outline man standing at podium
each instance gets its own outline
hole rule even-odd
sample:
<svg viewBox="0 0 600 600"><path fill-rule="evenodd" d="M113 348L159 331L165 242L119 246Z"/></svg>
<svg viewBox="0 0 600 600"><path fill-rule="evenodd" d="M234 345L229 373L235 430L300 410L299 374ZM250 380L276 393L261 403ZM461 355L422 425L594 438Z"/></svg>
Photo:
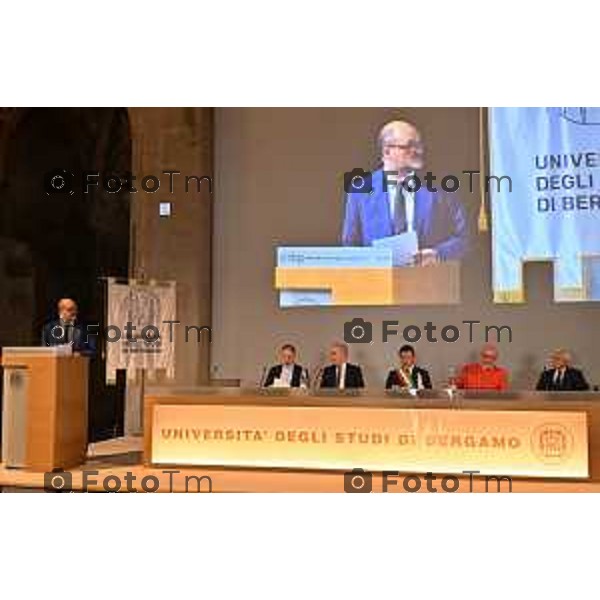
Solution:
<svg viewBox="0 0 600 600"><path fill-rule="evenodd" d="M443 192L437 179L428 187L421 182L421 187L415 191L415 177L425 164L423 143L419 132L412 124L402 121L392 121L383 126L378 138L382 167L371 173L366 173L359 169L349 172L345 180L346 204L342 235L342 245L369 246L375 240L412 233L416 234L418 246L415 262L422 265L431 264L440 260L461 259L467 250L468 240L467 221L464 208L454 194ZM362 173L352 176L357 170Z"/></svg>
<svg viewBox="0 0 600 600"><path fill-rule="evenodd" d="M332 388L340 390L365 387L361 367L348 362L348 346L344 343L339 342L333 344L330 349L330 358L331 364L324 368L320 383L320 388Z"/></svg>
<svg viewBox="0 0 600 600"><path fill-rule="evenodd" d="M58 301L57 308L58 318L49 322L44 325L42 333L42 345L47 346L71 345L74 352L89 353L94 353L94 336L88 333L82 325L77 321L78 307L75 301L70 298L63 298Z"/></svg>

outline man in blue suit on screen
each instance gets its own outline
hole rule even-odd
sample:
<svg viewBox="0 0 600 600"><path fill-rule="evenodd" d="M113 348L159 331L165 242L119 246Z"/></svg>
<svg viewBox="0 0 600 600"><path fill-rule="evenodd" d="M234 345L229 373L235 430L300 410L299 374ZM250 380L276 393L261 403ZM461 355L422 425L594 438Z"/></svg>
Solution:
<svg viewBox="0 0 600 600"><path fill-rule="evenodd" d="M418 242L418 250L414 259L416 264L427 265L443 260L460 260L466 252L468 243L467 221L464 208L454 194L443 192L438 181L428 186L421 178L418 190L415 175L424 167L424 149L420 134L412 124L402 121L392 121L382 128L378 138L381 155L382 168L371 173L365 172L363 176L356 170L347 173L345 179L346 202L342 238L343 245L368 246L376 240L414 231ZM438 191L430 191L433 186Z"/></svg>

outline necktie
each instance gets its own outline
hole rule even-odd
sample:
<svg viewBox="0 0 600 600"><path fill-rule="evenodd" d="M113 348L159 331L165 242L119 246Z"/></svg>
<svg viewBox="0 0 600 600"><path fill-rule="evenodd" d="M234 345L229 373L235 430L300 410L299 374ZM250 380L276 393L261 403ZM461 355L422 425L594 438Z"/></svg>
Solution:
<svg viewBox="0 0 600 600"><path fill-rule="evenodd" d="M336 366L336 388L338 388L340 387L341 377L341 368L340 366Z"/></svg>
<svg viewBox="0 0 600 600"><path fill-rule="evenodd" d="M71 322L61 321L60 325L62 329L61 343L66 344L70 343L72 340L72 330L73 328Z"/></svg>
<svg viewBox="0 0 600 600"><path fill-rule="evenodd" d="M554 374L553 381L554 387L558 389L561 387L562 383L563 376L563 372L562 371L557 369Z"/></svg>
<svg viewBox="0 0 600 600"><path fill-rule="evenodd" d="M397 184L394 199L394 220L393 218L394 234L397 235L403 233L407 230L407 226L406 205L402 185Z"/></svg>

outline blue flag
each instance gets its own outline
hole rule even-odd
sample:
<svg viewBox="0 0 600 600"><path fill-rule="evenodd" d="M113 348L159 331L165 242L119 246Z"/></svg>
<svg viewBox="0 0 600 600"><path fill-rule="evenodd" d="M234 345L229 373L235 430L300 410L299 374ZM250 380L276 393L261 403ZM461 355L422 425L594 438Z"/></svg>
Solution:
<svg viewBox="0 0 600 600"><path fill-rule="evenodd" d="M489 121L490 135L490 175L500 178L507 175L512 181L495 179L490 180L492 219L492 257L494 302L524 302L523 267L525 262L552 261L554 269L554 300L559 301L600 300L600 108L591 107L491 108Z"/></svg>

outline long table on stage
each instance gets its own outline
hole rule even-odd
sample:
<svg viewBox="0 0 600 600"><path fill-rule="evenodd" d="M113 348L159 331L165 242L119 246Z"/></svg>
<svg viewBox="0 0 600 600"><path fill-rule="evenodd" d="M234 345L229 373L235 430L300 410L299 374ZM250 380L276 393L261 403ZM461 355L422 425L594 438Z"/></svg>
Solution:
<svg viewBox="0 0 600 600"><path fill-rule="evenodd" d="M529 418L541 419L542 428L534 421L535 439L540 439L551 463L561 451L576 451L582 458L582 449L567 426L573 421L578 436L584 430L587 474L583 475L576 469L566 476L512 475L512 492L600 492L600 393L551 393L461 394L450 399L445 393L434 393L420 398L365 391L358 394L312 394L277 390L268 394L236 388L197 388L189 389L151 388L145 393L144 438L110 440L94 446L85 464L71 471L73 490L81 489L85 470L95 470L94 482L86 487L90 491L102 491L101 479L109 477L124 478L128 472L137 478L152 477L160 482L160 491L184 491L191 488L185 478L210 477L212 492L344 492L345 468L333 468L338 457L323 443L325 434L332 440L331 421L341 416L344 433L349 431L348 415L375 419L372 423L423 415L441 431L447 420L461 422L464 417L498 418L503 427L510 427L513 419L516 424L515 434L530 438L527 428ZM267 415L275 407L273 423L262 423L258 429L267 434L270 426L289 432L291 428L277 420L291 418L298 426L294 439L281 439L279 444L264 444L248 439L248 433L238 435L238 445L218 445L235 441L235 434L229 441L213 419L224 413L228 423L223 422L223 431L231 431L232 419L242 418L236 431L241 432L255 431L254 414ZM5 468L0 464L0 486L19 488L43 488L43 474ZM171 431L170 436L179 441L188 440L176 451L184 451L183 461L169 462L169 447L162 447L158 442L156 426ZM484 476L457 476L461 483L459 491L496 491L496 485L490 486ZM373 450L365 456L375 462L389 459L377 446L369 446ZM402 471L403 473L424 474L429 471L444 474L443 470L423 465L423 469ZM315 439L299 439L312 418ZM373 472L372 490L380 492L382 484L376 468ZM314 448L307 454L293 454L298 443ZM289 467L295 461L313 463L313 467ZM197 419L201 419L201 428L213 433L198 433ZM388 491L402 492L402 486L393 484ZM270 464L266 467L265 456L270 457ZM178 427L181 416L185 428ZM325 468L317 466L322 458ZM315 422L316 414L324 417ZM356 422L359 429L365 422ZM496 435L490 430L490 440Z"/></svg>
<svg viewBox="0 0 600 600"><path fill-rule="evenodd" d="M144 463L149 467L166 466L220 468L260 474L261 481L268 475L273 481L293 473L311 489L310 481L337 481L336 489L343 490L343 474L353 467L363 467L374 474L385 470L398 470L402 473L445 473L460 476L464 470L480 467L481 475L507 475L521 480L596 482L600 479L600 393L460 393L449 396L445 391L425 393L417 396L379 392L313 393L291 390L273 390L267 393L254 390L229 389L179 390L155 389L148 392L145 401ZM478 455L468 446L484 443L489 446L482 454L488 458L475 464L469 457ZM367 436L374 431L384 432L388 446ZM402 443L412 444L411 452L399 452L396 439L407 438ZM365 439L361 448L358 433Z"/></svg>

